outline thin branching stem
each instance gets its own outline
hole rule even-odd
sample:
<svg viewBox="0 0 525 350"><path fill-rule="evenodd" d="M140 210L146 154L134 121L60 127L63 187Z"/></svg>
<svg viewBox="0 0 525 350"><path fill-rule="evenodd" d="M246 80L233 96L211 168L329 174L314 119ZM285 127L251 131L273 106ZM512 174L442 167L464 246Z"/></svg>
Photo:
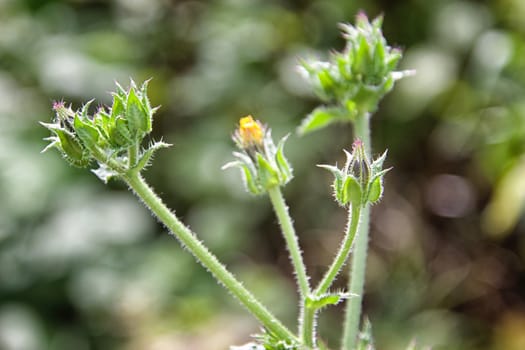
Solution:
<svg viewBox="0 0 525 350"><path fill-rule="evenodd" d="M313 293L313 297L316 298L321 296L327 292L338 274L344 265L348 258L355 239L358 226L360 220L361 206L351 206L348 211L349 214L347 228L341 246L330 267L325 274L318 286ZM304 322L302 337L305 345L315 346L316 342L316 320L318 310L305 306L303 322Z"/></svg>
<svg viewBox="0 0 525 350"><path fill-rule="evenodd" d="M309 281L307 276L306 271L298 241L293 224L279 186L274 187L269 189L268 193L275 212L280 224L295 272L300 294L303 298L309 295L310 291Z"/></svg>
<svg viewBox="0 0 525 350"><path fill-rule="evenodd" d="M349 292L356 296L349 299L347 303L346 310L343 337L341 350L351 350L355 348L361 316L362 301L364 290L364 282L365 276L369 234L369 226L370 206L368 203L361 209L361 218L352 259L352 265L350 273ZM357 118L354 123L354 128L355 136L363 142L367 156L371 156L370 116L368 113Z"/></svg>
<svg viewBox="0 0 525 350"><path fill-rule="evenodd" d="M139 149L140 145L137 143L134 144L128 148L128 165L130 169L134 167L136 165L139 153Z"/></svg>
<svg viewBox="0 0 525 350"><path fill-rule="evenodd" d="M312 339L304 337L304 335L309 333L303 328L306 326L306 317L305 302L306 298L310 293L310 288L309 281L299 245L297 236L286 204L279 186L268 189L268 193L275 212L279 222L294 269L300 295L299 308L299 334L301 335L302 341L306 346L312 346Z"/></svg>
<svg viewBox="0 0 525 350"><path fill-rule="evenodd" d="M317 310L313 308L307 307L307 305L304 305L303 310L303 314L302 329L301 338L305 346L309 349L314 349L316 345L316 322Z"/></svg>
<svg viewBox="0 0 525 350"><path fill-rule="evenodd" d="M322 279L315 291L315 295L319 296L327 292L337 275L340 271L347 260L355 238L358 226L360 220L361 206L352 206L349 209L349 220L343 241L337 254L334 260Z"/></svg>
<svg viewBox="0 0 525 350"><path fill-rule="evenodd" d="M188 251L192 253L199 262L212 273L212 275L252 313L263 325L267 329L282 339L284 339L296 342L297 338L258 301L219 261L203 244L194 234L191 230L184 225L167 207L149 186L138 172L130 172L122 177L123 179L135 193L144 203L159 219L182 244Z"/></svg>

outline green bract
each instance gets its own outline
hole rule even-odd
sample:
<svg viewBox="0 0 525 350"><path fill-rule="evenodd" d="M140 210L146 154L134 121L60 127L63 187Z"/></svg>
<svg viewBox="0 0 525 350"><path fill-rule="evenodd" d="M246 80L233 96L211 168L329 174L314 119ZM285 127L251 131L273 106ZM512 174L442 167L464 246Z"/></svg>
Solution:
<svg viewBox="0 0 525 350"><path fill-rule="evenodd" d="M383 194L383 185L382 181L384 174L391 169L381 169L386 158L386 151L377 159L370 163L365 151L363 143L359 140L356 140L353 145L353 152L351 153L345 150L347 160L344 167L340 169L335 166L325 165L317 165L320 167L327 169L334 175L335 179L333 184L334 194L337 202L342 206L353 205L363 206L369 203L377 203Z"/></svg>
<svg viewBox="0 0 525 350"><path fill-rule="evenodd" d="M285 142L288 136L283 137L276 147L271 136L271 130L264 127L260 122L252 120L250 116L241 119L240 126L236 131L233 138L241 152L232 152L237 159L224 165L223 169L234 167L240 168L242 173L244 184L247 191L256 195L265 193L269 189L278 186L283 186L293 178L292 169L283 152ZM254 140L246 139L254 136L258 137L259 132L262 137ZM242 123L249 118L249 124ZM260 141L251 143L247 141Z"/></svg>
<svg viewBox="0 0 525 350"><path fill-rule="evenodd" d="M305 118L299 128L299 132L304 134L321 128L338 121L352 121L364 114L374 112L381 98L392 89L394 82L410 73L409 71L400 72L395 70L402 55L400 50L390 47L387 43L381 31L382 17L378 17L370 23L366 15L361 13L357 17L355 26L348 24L341 24L340 27L346 40L345 49L341 52L334 52L328 62L316 61L309 62L305 61L301 62L301 71L313 88L317 96L323 100L327 105L318 107Z"/></svg>
<svg viewBox="0 0 525 350"><path fill-rule="evenodd" d="M73 111L71 107L66 107L64 102L55 102L53 108L56 114L53 123L40 123L54 134L45 140L51 141L44 151L50 148L57 148L67 161L74 166L87 167L93 162L97 162L100 167L93 172L105 182L111 177L125 174L130 171L139 171L146 167L150 158L157 149L168 146L167 144L160 142L155 143L144 149L140 150L144 139L152 130L152 118L157 108L151 108L147 95L148 80L139 89L132 80L130 86L126 91L117 83L117 92L113 92L113 102L110 108L100 107L94 115L89 115L89 107L93 101L89 101L79 110Z"/></svg>

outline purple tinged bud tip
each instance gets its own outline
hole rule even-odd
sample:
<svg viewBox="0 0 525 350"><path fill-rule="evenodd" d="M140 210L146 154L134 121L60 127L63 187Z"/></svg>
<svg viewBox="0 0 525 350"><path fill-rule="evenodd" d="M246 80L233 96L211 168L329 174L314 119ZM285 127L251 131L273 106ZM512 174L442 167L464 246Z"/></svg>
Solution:
<svg viewBox="0 0 525 350"><path fill-rule="evenodd" d="M364 11L362 10L361 10L357 13L356 18L356 22L368 22L368 17Z"/></svg>
<svg viewBox="0 0 525 350"><path fill-rule="evenodd" d="M360 139L356 139L353 143L352 147L354 151L358 148L359 148L363 147L363 143Z"/></svg>
<svg viewBox="0 0 525 350"><path fill-rule="evenodd" d="M58 111L60 109L65 108L65 104L63 100L59 101L55 101L54 100L53 105L52 107L54 111Z"/></svg>

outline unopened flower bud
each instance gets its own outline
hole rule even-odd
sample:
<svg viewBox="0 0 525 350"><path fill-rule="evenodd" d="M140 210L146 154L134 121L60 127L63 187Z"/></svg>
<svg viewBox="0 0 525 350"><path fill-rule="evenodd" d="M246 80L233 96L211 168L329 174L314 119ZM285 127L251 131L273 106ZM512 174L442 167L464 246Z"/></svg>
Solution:
<svg viewBox="0 0 525 350"><path fill-rule="evenodd" d="M248 192L255 194L261 194L265 192L270 188L283 185L292 179L292 170L283 152L285 136L276 147L271 136L271 131L267 128L258 120L254 120L252 116L249 115L240 119L239 126L235 131L233 135L233 139L241 152L233 152L237 160L226 164L223 169L234 166L241 168L245 186Z"/></svg>
<svg viewBox="0 0 525 350"><path fill-rule="evenodd" d="M334 195L338 203L343 206L352 205L366 205L366 203L376 203L380 198L383 191L382 178L390 169L382 170L382 165L386 157L386 152L380 157L371 163L366 154L364 146L361 140L357 139L353 144L353 153L345 151L347 158L344 168L340 169L335 166L323 165L318 166L329 170L335 177L333 187L334 191Z"/></svg>
<svg viewBox="0 0 525 350"><path fill-rule="evenodd" d="M263 141L265 132L265 128L260 121L254 120L252 116L248 115L240 119L238 128L234 134L234 140L240 149L247 150L263 150Z"/></svg>

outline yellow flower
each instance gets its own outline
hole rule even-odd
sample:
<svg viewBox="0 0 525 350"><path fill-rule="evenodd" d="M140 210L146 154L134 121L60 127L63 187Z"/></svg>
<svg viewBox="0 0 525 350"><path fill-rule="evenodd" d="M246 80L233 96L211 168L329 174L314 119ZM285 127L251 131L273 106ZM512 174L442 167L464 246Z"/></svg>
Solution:
<svg viewBox="0 0 525 350"><path fill-rule="evenodd" d="M239 123L239 127L237 131L237 135L242 147L245 149L253 147L258 147L262 146L263 142L264 134L264 127L258 120L254 120L252 116L248 115L240 119Z"/></svg>

